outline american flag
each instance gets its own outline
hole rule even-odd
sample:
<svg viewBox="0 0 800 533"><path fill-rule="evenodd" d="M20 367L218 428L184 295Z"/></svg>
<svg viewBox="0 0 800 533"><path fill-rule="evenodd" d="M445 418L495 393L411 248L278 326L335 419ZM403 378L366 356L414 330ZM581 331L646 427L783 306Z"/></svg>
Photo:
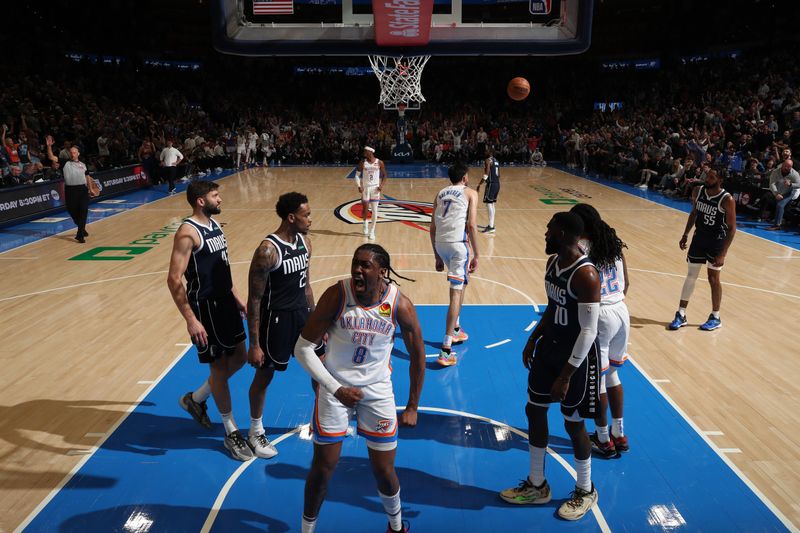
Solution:
<svg viewBox="0 0 800 533"><path fill-rule="evenodd" d="M253 15L270 15L293 14L293 0L253 0Z"/></svg>

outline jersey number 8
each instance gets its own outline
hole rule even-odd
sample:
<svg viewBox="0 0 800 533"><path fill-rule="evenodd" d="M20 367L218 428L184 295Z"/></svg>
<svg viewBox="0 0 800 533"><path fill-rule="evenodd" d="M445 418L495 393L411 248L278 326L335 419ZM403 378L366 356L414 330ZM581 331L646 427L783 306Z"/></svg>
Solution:
<svg viewBox="0 0 800 533"><path fill-rule="evenodd" d="M369 350L364 346L357 346L354 352L353 360L352 358L354 364L363 364L366 359L367 354Z"/></svg>

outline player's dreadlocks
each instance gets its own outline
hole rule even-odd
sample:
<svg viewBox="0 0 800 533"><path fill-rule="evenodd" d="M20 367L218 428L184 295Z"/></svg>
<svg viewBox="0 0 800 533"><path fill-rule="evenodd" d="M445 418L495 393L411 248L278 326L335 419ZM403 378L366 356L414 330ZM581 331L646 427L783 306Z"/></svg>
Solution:
<svg viewBox="0 0 800 533"><path fill-rule="evenodd" d="M597 210L589 204L579 203L572 207L571 212L576 214L584 221L584 233L591 243L591 247L588 255L592 262L600 269L613 266L614 262L623 256L623 248L627 248L626 244L618 237L615 230L602 220Z"/></svg>
<svg viewBox="0 0 800 533"><path fill-rule="evenodd" d="M390 274L393 274L399 278L413 282L415 282L415 280L398 274L397 272L392 269L390 262L390 255L383 247L377 244L369 243L365 243L357 248L356 254L360 251L365 250L373 253L375 260L381 268L386 268ZM389 274L388 274L386 278L388 282L398 284Z"/></svg>

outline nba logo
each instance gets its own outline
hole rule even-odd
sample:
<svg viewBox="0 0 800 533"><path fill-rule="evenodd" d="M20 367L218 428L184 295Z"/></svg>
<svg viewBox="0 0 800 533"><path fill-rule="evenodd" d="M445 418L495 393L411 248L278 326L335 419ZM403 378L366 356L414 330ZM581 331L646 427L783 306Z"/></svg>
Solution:
<svg viewBox="0 0 800 533"><path fill-rule="evenodd" d="M550 14L551 10L551 0L529 0L529 10L531 14L538 15L545 15Z"/></svg>

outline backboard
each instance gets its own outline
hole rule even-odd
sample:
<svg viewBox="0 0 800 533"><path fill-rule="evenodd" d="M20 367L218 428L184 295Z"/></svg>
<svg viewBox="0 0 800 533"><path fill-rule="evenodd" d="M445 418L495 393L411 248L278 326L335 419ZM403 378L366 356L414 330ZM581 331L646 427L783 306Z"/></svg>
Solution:
<svg viewBox="0 0 800 533"><path fill-rule="evenodd" d="M590 45L593 0L374 0L379 13L373 12L373 0L211 0L214 47L222 53L256 56L311 55L317 56L338 55L352 56L374 54L411 56L416 55L458 56L463 55L559 55L581 53ZM374 22L386 8L400 10L432 1L429 38L421 44L411 39L408 46L390 46L402 40L402 32L392 32L398 39L382 37ZM423 15L421 25L428 21Z"/></svg>

